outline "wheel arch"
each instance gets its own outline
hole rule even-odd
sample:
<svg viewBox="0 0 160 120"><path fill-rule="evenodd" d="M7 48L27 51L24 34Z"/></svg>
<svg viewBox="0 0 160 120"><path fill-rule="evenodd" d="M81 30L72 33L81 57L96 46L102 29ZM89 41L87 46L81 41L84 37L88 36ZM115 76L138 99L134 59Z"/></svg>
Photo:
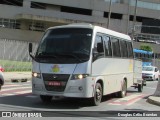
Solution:
<svg viewBox="0 0 160 120"><path fill-rule="evenodd" d="M128 87L127 82L127 77L124 77L123 79L126 83L126 84Z"/></svg>

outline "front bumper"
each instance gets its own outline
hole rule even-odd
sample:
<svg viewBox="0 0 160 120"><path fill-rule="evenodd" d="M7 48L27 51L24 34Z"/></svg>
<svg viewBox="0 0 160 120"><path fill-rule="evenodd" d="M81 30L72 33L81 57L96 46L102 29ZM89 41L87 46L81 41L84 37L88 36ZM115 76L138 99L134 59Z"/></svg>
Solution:
<svg viewBox="0 0 160 120"><path fill-rule="evenodd" d="M93 93L93 85L94 81L89 78L88 79L78 80L68 80L68 81L64 90L64 91L59 92L61 91L48 90L47 91L46 86L43 80L44 79L33 78L32 81L32 93L38 95L45 95L52 96L65 97L69 97L84 98L88 98L92 97Z"/></svg>
<svg viewBox="0 0 160 120"><path fill-rule="evenodd" d="M143 76L143 79L146 80L154 80L155 79L154 76Z"/></svg>

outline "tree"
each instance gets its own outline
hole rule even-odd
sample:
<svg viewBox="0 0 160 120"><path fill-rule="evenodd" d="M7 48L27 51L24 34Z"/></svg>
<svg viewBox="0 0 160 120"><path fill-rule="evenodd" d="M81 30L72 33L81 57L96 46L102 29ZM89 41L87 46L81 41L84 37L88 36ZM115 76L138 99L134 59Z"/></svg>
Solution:
<svg viewBox="0 0 160 120"><path fill-rule="evenodd" d="M142 50L148 51L152 52L152 48L150 46L146 45L141 45L140 48Z"/></svg>

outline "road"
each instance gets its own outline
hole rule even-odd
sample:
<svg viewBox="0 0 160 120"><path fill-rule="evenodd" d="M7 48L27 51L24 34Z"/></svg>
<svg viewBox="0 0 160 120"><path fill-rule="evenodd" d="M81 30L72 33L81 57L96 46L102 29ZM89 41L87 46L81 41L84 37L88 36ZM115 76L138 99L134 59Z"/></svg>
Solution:
<svg viewBox="0 0 160 120"><path fill-rule="evenodd" d="M124 98L117 98L112 95L108 95L104 97L103 98L102 103L98 106L90 106L88 100L84 99L70 99L66 98L64 99L54 98L54 99L51 103L45 104L47 103L42 103L39 97L31 94L31 82L17 83L11 83L9 82L5 84L0 92L0 111L138 111L158 111L160 110L159 106L156 106L146 102L147 97L153 94L154 93L158 82L156 81L147 81L147 86L145 86L142 93L137 93L137 89L131 88L128 89L128 93L126 97ZM68 113L64 113L62 112L55 115L58 116L63 116L68 115ZM96 113L86 112L84 112L85 117L87 113L91 113L92 115ZM51 115L53 116L52 112L46 114Z"/></svg>

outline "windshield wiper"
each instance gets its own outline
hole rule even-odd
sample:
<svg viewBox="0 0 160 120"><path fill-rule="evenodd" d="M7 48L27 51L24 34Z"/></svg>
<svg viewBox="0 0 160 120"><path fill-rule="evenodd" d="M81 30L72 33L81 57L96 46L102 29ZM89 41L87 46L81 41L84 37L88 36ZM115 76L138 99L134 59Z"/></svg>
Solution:
<svg viewBox="0 0 160 120"><path fill-rule="evenodd" d="M67 53L58 53L55 55L68 56L72 57L76 59L80 62L82 62L82 60L80 58L73 54Z"/></svg>
<svg viewBox="0 0 160 120"><path fill-rule="evenodd" d="M35 57L42 58L47 58L45 57L50 58L57 58L57 56L53 54L47 53L42 53L44 52L40 53Z"/></svg>

